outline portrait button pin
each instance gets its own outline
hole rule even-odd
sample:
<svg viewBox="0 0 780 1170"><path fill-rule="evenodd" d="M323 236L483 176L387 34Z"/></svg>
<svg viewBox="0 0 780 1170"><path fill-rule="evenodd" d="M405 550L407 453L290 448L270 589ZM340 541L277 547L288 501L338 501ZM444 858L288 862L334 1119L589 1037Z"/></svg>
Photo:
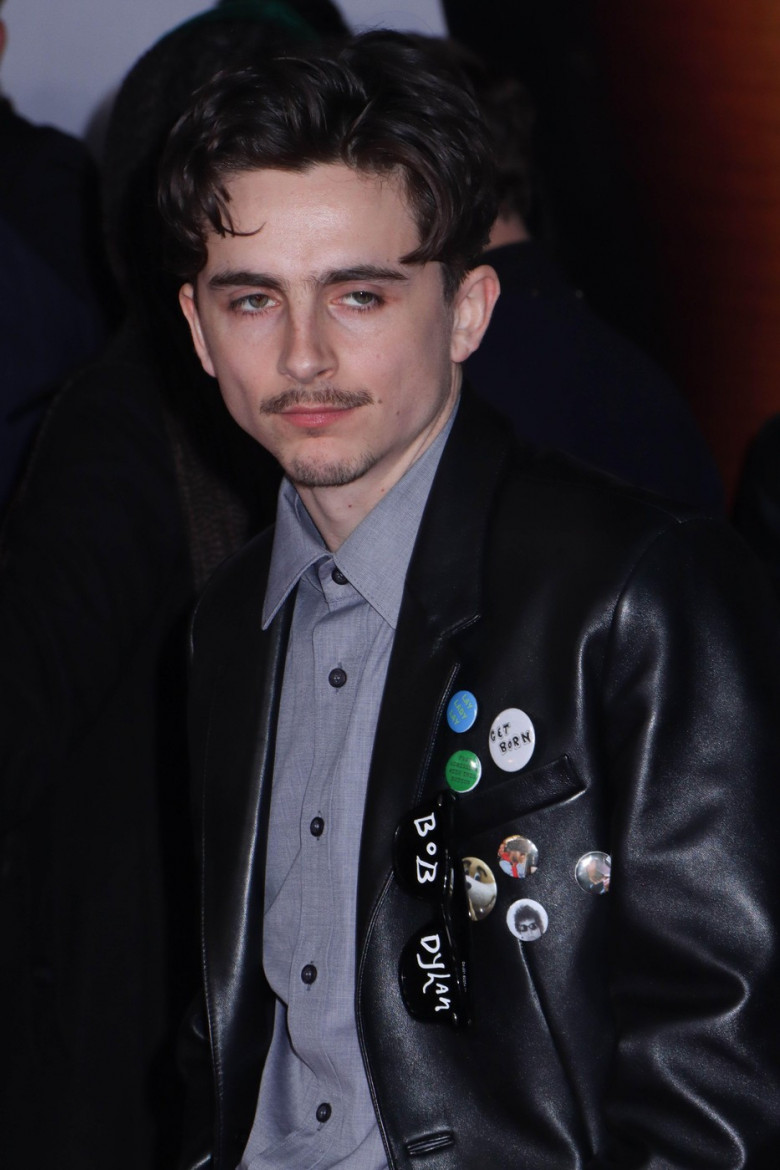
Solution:
<svg viewBox="0 0 780 1170"><path fill-rule="evenodd" d="M461 733L467 731L473 726L477 716L478 706L475 696L470 691L462 690L452 696L447 708L447 719L449 726L453 731Z"/></svg>
<svg viewBox="0 0 780 1170"><path fill-rule="evenodd" d="M455 792L464 793L471 791L479 782L482 772L481 762L475 753L466 750L462 750L452 754L445 767L445 778L450 788Z"/></svg>
<svg viewBox="0 0 780 1170"><path fill-rule="evenodd" d="M347 673L341 668L333 668L328 675L328 680L331 686L337 689L343 687L347 680Z"/></svg>
<svg viewBox="0 0 780 1170"><path fill-rule="evenodd" d="M318 1122L324 1124L329 1120L332 1114L332 1108L330 1104L324 1101L323 1103L319 1104L316 1111L316 1118Z"/></svg>
<svg viewBox="0 0 780 1170"><path fill-rule="evenodd" d="M310 963L304 966L301 971L301 978L304 984L310 986L316 981L318 973L315 965Z"/></svg>
<svg viewBox="0 0 780 1170"><path fill-rule="evenodd" d="M509 908L506 919L508 928L519 942L535 942L547 931L549 922L547 911L540 903L530 899L521 899L513 903Z"/></svg>
<svg viewBox="0 0 780 1170"><path fill-rule="evenodd" d="M504 839L499 846L498 853L499 865L502 871L512 877L522 879L534 874L538 868L539 855L537 847L528 838L518 835L513 835Z"/></svg>
<svg viewBox="0 0 780 1170"><path fill-rule="evenodd" d="M310 833L315 837L320 837L324 831L325 824L323 818L319 816L315 816L310 823Z"/></svg>
<svg viewBox="0 0 780 1170"><path fill-rule="evenodd" d="M528 763L534 751L535 745L535 733L533 724L525 712L517 708L509 708L504 710L494 719L489 732L489 745L491 756L495 764L504 771L513 772L520 770Z"/></svg>

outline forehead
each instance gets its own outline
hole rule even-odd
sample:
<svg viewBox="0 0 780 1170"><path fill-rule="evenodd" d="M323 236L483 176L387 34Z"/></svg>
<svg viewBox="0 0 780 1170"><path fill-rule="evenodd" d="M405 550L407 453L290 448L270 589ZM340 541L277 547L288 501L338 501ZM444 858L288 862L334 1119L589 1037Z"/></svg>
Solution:
<svg viewBox="0 0 780 1170"><path fill-rule="evenodd" d="M241 172L228 176L224 184L233 234L222 236L211 231L207 237L208 268L216 261L250 255L271 257L281 264L325 266L370 260L398 263L402 256L418 247L418 233L401 176L396 173L384 176L358 171L339 163L311 167L303 171L261 169Z"/></svg>

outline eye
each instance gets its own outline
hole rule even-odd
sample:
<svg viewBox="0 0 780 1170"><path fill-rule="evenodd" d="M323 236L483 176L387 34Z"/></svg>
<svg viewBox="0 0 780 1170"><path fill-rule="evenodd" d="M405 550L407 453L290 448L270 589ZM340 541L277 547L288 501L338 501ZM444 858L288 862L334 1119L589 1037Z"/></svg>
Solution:
<svg viewBox="0 0 780 1170"><path fill-rule="evenodd" d="M370 309L380 305L383 299L375 293L370 292L366 290L356 290L344 294L341 299L343 304L362 310Z"/></svg>
<svg viewBox="0 0 780 1170"><path fill-rule="evenodd" d="M270 307L274 303L273 298L267 294L258 292L240 297L230 303L230 307L233 311L249 315L262 312Z"/></svg>

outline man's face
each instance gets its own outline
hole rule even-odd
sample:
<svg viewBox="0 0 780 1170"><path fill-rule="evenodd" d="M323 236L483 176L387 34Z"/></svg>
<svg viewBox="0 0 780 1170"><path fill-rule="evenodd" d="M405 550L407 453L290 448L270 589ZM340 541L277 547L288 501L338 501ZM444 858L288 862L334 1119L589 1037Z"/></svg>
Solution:
<svg viewBox="0 0 780 1170"><path fill-rule="evenodd" d="M228 408L239 424L275 455L292 481L302 489L330 488L356 482L370 484L377 498L397 481L442 428L458 395L459 366L476 345L461 327L460 293L451 307L444 301L440 264L403 265L400 258L418 246L418 233L399 181L364 175L342 165L316 166L302 173L262 169L237 175L227 183L232 221L239 235L208 237L208 261L193 287L185 285L180 296L204 367L217 377Z"/></svg>
<svg viewBox="0 0 780 1170"><path fill-rule="evenodd" d="M516 932L519 939L527 941L534 941L541 937L541 929L539 923L532 915L522 916L518 916L515 921Z"/></svg>

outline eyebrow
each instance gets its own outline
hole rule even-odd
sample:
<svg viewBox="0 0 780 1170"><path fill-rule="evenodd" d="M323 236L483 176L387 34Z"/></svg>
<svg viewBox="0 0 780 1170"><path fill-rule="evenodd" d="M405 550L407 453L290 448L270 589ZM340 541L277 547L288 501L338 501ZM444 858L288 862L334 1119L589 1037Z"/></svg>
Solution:
<svg viewBox="0 0 780 1170"><path fill-rule="evenodd" d="M409 274L398 268L370 265L359 265L340 269L333 269L311 277L311 282L321 287L349 283L401 281L409 280ZM261 287L283 292L287 282L272 274L242 269L229 269L215 274L208 279L208 286L213 289L226 289L238 287Z"/></svg>

